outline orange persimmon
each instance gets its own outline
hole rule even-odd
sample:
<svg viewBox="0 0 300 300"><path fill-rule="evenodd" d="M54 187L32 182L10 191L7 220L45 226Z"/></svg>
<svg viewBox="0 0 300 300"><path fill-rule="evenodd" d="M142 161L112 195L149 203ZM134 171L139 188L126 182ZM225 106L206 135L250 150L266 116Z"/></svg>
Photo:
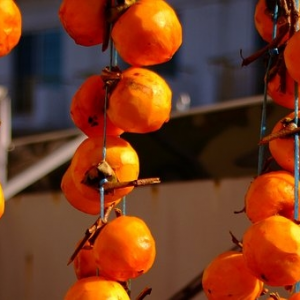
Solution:
<svg viewBox="0 0 300 300"><path fill-rule="evenodd" d="M202 287L208 300L224 300L228 299L235 300L251 300L256 299L262 294L264 283L249 272L245 263L242 253L237 251L226 251L213 259L205 269L202 278Z"/></svg>
<svg viewBox="0 0 300 300"><path fill-rule="evenodd" d="M160 129L163 124L168 121L170 117L172 96L172 91L164 79L156 73L145 68L131 67L122 72L121 78L112 92L109 99L109 106L107 112L107 114L113 124L127 132L140 133L145 133L154 131Z"/></svg>
<svg viewBox="0 0 300 300"><path fill-rule="evenodd" d="M98 276L91 276L93 277L88 277L78 280L70 287L65 296L63 300L101 300L105 299L116 300L130 300L130 299L127 293L120 283Z"/></svg>
<svg viewBox="0 0 300 300"><path fill-rule="evenodd" d="M74 259L73 264L75 274L78 280L79 279L95 276L97 275L97 266L95 261L95 257L93 251L93 247L88 245L88 243L86 243L80 250ZM81 242L79 240L78 244Z"/></svg>
<svg viewBox="0 0 300 300"><path fill-rule="evenodd" d="M10 53L14 47L18 44L21 36L22 30L22 17L21 12L15 1L11 0L1 0L0 3L0 57L4 56Z"/></svg>
<svg viewBox="0 0 300 300"><path fill-rule="evenodd" d="M101 209L100 202L100 197L98 193L84 194L75 184L71 171L69 167L63 175L61 182L61 189L66 199L72 206L78 210L87 214L94 215L99 215ZM122 199L114 199L110 202L110 198L105 198L104 206L107 207L113 204L117 205Z"/></svg>
<svg viewBox="0 0 300 300"><path fill-rule="evenodd" d="M297 292L295 293L288 298L288 300L300 300L300 292Z"/></svg>
<svg viewBox="0 0 300 300"><path fill-rule="evenodd" d="M279 215L275 215L252 224L246 231L243 236L243 253L246 264L252 274L270 286L288 286L293 285L300 280L300 242L299 238L300 234L300 227L291 220Z"/></svg>
<svg viewBox="0 0 300 300"><path fill-rule="evenodd" d="M65 30L73 40L74 40L76 44L83 46L92 46L103 43L104 38L105 24L105 10L106 0L63 0L59 8L58 15L61 22Z"/></svg>
<svg viewBox="0 0 300 300"><path fill-rule="evenodd" d="M70 111L71 117L75 125L83 132L88 136L92 137L95 136L104 136L104 122L106 122L106 134L120 136L124 131L117 127L112 123L106 114L106 120L104 115L105 95L105 85L102 79L101 75L92 75L87 78L73 96L71 104Z"/></svg>
<svg viewBox="0 0 300 300"><path fill-rule="evenodd" d="M112 136L107 136L105 140L105 148L106 152L105 159L103 159L104 139L103 137L88 137L76 149L71 161L69 168L75 185L84 196L92 200L101 198L99 189L101 180L107 179L109 181L114 181L125 182L138 179L139 169L139 159L137 153L130 144L124 138ZM131 186L108 191L105 195L104 199L105 203L111 203L118 200L132 191L134 187ZM109 170L105 168L109 166Z"/></svg>
<svg viewBox="0 0 300 300"><path fill-rule="evenodd" d="M269 149L272 156L279 166L283 169L288 171L292 173L294 172L294 164L295 160L294 159L295 143L293 135L288 135L283 137L279 137L269 141ZM285 130L285 127L289 126L288 123L293 120L295 116L294 111L285 117L278 121L275 125L272 130L272 134L278 134L281 130Z"/></svg>
<svg viewBox="0 0 300 300"><path fill-rule="evenodd" d="M170 60L178 49L182 43L182 27L175 11L166 1L160 0L153 1L145 0L139 0L128 8L118 19L113 26L111 34L115 47L123 60L129 64L135 66L147 66L162 63Z"/></svg>
<svg viewBox="0 0 300 300"><path fill-rule="evenodd" d="M3 215L5 210L5 200L3 192L2 186L0 183L0 219Z"/></svg>
<svg viewBox="0 0 300 300"><path fill-rule="evenodd" d="M294 219L294 209L295 203L294 198L295 188L294 190L295 180L294 175L289 172L282 170L278 170L259 175L251 182L245 196L245 212L250 221L254 223L273 215L281 215L292 220ZM300 197L300 191L299 193L299 199Z"/></svg>
<svg viewBox="0 0 300 300"><path fill-rule="evenodd" d="M124 215L116 218L103 227L94 244L94 252L97 264L100 274L117 281L126 281L137 277L147 272L152 266L154 262L156 254L155 241L148 227L144 221L137 217Z"/></svg>

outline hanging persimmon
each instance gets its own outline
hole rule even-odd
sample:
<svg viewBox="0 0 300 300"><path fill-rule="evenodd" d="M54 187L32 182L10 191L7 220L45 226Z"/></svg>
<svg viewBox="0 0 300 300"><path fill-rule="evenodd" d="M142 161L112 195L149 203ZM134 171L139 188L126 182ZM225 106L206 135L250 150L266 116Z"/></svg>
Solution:
<svg viewBox="0 0 300 300"><path fill-rule="evenodd" d="M289 286L293 285L300 280L300 242L299 238L300 234L300 227L291 220L279 215L275 215L252 224L246 231L243 236L243 253L246 264L252 274L270 286Z"/></svg>
<svg viewBox="0 0 300 300"><path fill-rule="evenodd" d="M292 220L294 219L295 193L295 180L294 175L289 172L282 170L278 170L259 175L251 182L245 196L245 212L250 221L254 223L273 215L281 215ZM300 191L299 196L300 198Z"/></svg>
<svg viewBox="0 0 300 300"><path fill-rule="evenodd" d="M94 276L90 277L87 277L76 281L69 289L64 297L64 300L102 300L106 299L115 300L130 300L130 299L127 293L120 283L98 276Z"/></svg>
<svg viewBox="0 0 300 300"><path fill-rule="evenodd" d="M74 183L82 195L93 201L99 202L100 196L99 188L100 188L100 180L106 180L110 182L125 182L135 180L138 178L139 172L139 159L137 153L130 144L124 138L112 136L107 136L105 140L105 145L106 154L105 156L105 161L102 156L104 145L104 137L88 137L78 146L73 156L69 167ZM106 192L104 198L105 203L111 203L117 201L124 196L128 194L133 190L133 186L120 188Z"/></svg>
<svg viewBox="0 0 300 300"><path fill-rule="evenodd" d="M22 30L22 17L21 12L15 1L11 0L1 0L0 3L0 57L4 56L10 53L14 47L18 44L21 36Z"/></svg>
<svg viewBox="0 0 300 300"><path fill-rule="evenodd" d="M101 75L92 75L87 78L73 96L71 104L70 111L71 117L75 125L83 132L88 136L93 137L97 136L99 137L104 135L104 133L107 135L113 135L117 136L121 135L124 131L113 124L108 116L104 116L105 110L105 85L102 79ZM106 131L104 132L104 122L106 127Z"/></svg>
<svg viewBox="0 0 300 300"><path fill-rule="evenodd" d="M117 281L126 281L137 277L149 271L153 264L155 259L156 253L155 241L150 230L145 222L141 219L134 216L123 215L114 219L104 226L100 232L94 244L94 253L96 261L100 274Z"/></svg>
<svg viewBox="0 0 300 300"><path fill-rule="evenodd" d="M5 200L3 192L2 186L0 183L0 219L3 215L5 210Z"/></svg>
<svg viewBox="0 0 300 300"><path fill-rule="evenodd" d="M165 0L157 0L153 1L145 0L139 0L128 8L117 20L113 25L111 36L115 47L122 59L129 64L135 66L145 66L154 65L169 61L182 44L182 27L177 15L173 8Z"/></svg>
<svg viewBox="0 0 300 300"><path fill-rule="evenodd" d="M95 276L98 275L97 272L97 268L93 251L93 247L85 243L78 253L75 257L73 263L74 271L77 278L78 279ZM81 242L79 240L78 244Z"/></svg>
<svg viewBox="0 0 300 300"><path fill-rule="evenodd" d="M212 300L253 300L258 298L261 294L264 286L263 282L253 275L251 274L246 265L242 253L237 251L227 251L220 254L212 260L204 270L202 281L202 285L207 299Z"/></svg>
<svg viewBox="0 0 300 300"><path fill-rule="evenodd" d="M93 46L102 43L104 39L105 23L106 22L105 15L105 10L106 0L63 0L59 8L59 19L65 30L69 35L75 42L77 44L83 46Z"/></svg>
<svg viewBox="0 0 300 300"><path fill-rule="evenodd" d="M131 67L122 72L121 78L113 90L110 96L107 114L112 123L117 127L122 129L127 132L140 133L145 133L155 131L161 128L162 125L169 120L170 116L172 101L172 92L166 81L156 73L145 68Z"/></svg>

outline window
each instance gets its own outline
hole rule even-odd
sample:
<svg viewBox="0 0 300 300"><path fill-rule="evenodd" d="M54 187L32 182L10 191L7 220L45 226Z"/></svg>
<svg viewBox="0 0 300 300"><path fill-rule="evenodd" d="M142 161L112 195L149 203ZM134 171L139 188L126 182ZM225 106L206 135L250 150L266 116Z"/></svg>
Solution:
<svg viewBox="0 0 300 300"><path fill-rule="evenodd" d="M36 85L41 83L55 86L59 84L61 80L61 33L59 29L54 29L52 30L48 30L30 33L24 33L18 45L14 51L13 80L13 98L12 109L13 113L26 114L32 111L34 91Z"/></svg>

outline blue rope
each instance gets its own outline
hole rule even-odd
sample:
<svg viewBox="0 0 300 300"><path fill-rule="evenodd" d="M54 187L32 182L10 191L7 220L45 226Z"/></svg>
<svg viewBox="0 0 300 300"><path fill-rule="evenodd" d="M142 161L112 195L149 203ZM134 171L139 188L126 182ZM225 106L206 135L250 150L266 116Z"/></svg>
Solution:
<svg viewBox="0 0 300 300"><path fill-rule="evenodd" d="M266 81L264 87L264 97L263 101L261 118L260 133L260 139L262 139L266 134L266 130L267 128L266 123L267 116L266 118L267 112L267 87L269 79L269 73L272 62L272 60L273 56L278 54L278 50L276 47L275 49L271 49L269 52L270 55L266 71ZM263 169L265 150L265 145L263 144L259 146L258 163L258 175L262 174ZM274 16L273 35L272 33L273 39L276 37L277 30L278 10L278 6L277 1L274 8Z"/></svg>

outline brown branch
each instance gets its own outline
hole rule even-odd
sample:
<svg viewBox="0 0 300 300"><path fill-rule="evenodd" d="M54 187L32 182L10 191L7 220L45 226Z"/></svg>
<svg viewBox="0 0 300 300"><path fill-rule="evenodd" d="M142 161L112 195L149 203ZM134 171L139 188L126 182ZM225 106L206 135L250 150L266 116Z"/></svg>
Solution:
<svg viewBox="0 0 300 300"><path fill-rule="evenodd" d="M246 66L250 64L259 58L269 50L276 48L278 48L279 44L283 38L288 32L290 28L290 23L289 25L288 23L283 26L279 28L279 33L271 42L261 49L256 52L250 56L246 58L243 58L242 54L242 50L240 50L240 54L243 60L242 62L242 66Z"/></svg>
<svg viewBox="0 0 300 300"><path fill-rule="evenodd" d="M137 296L136 300L142 300L147 296L151 294L152 290L152 288L149 288L148 287L144 288L144 290Z"/></svg>

